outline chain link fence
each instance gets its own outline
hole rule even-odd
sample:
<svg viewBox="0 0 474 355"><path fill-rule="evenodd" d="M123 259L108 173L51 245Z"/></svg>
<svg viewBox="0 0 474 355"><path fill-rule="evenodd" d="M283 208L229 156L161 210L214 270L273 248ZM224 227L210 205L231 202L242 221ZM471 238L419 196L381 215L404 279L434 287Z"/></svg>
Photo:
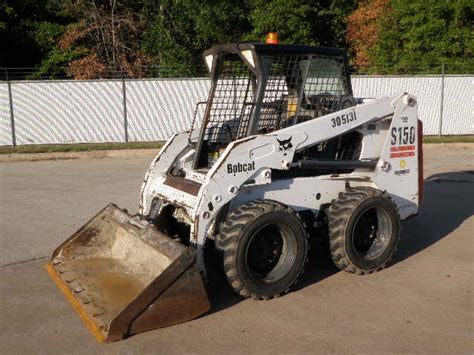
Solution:
<svg viewBox="0 0 474 355"><path fill-rule="evenodd" d="M15 145L60 143L87 143L165 140L174 133L190 128L196 104L206 100L210 85L203 66L194 70L194 77L180 77L174 70L161 71L159 78L130 79L125 77L124 73L111 73L109 77L91 80L76 80L48 75L24 68L0 69L0 146ZM355 97L374 98L393 95L402 92L408 92L418 97L420 118L424 121L424 135L474 135L474 75L446 75L442 67L432 71L442 74L410 75L352 75L352 84Z"/></svg>

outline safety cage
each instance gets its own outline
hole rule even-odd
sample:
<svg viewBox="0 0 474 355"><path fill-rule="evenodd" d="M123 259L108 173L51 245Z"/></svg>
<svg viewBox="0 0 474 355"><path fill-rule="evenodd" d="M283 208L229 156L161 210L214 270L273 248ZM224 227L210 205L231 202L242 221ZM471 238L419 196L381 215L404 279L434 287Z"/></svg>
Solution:
<svg viewBox="0 0 474 355"><path fill-rule="evenodd" d="M195 168L206 168L211 166L230 142L255 134L263 134L322 116L353 105L352 91L346 68L346 59L342 51L320 47L253 44L236 44L213 47L204 53L211 75L211 87L203 119L194 118L193 129L199 129L200 134L197 143L197 150Z"/></svg>

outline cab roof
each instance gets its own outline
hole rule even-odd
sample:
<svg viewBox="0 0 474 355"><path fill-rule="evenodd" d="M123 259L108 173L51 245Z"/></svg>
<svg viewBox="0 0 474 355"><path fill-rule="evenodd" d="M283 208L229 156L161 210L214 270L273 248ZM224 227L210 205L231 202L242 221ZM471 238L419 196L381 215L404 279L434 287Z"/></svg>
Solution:
<svg viewBox="0 0 474 355"><path fill-rule="evenodd" d="M257 55L287 55L291 54L296 55L313 54L331 56L345 56L345 52L341 49L316 46L285 44L247 43L230 43L224 44L216 45L204 51L203 55L206 56L211 54L230 53L239 53L246 50L250 50Z"/></svg>

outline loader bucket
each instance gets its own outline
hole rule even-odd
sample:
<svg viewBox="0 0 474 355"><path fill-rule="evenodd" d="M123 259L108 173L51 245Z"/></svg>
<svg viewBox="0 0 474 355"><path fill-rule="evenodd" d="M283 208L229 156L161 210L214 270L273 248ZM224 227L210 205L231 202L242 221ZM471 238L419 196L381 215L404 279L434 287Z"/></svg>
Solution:
<svg viewBox="0 0 474 355"><path fill-rule="evenodd" d="M146 221L137 217L133 217L111 203L87 223L54 251L51 260L46 266L50 275L99 342L109 342L119 340L129 335L190 320L209 310L210 306L202 280L196 265L194 249L185 246L160 232Z"/></svg>

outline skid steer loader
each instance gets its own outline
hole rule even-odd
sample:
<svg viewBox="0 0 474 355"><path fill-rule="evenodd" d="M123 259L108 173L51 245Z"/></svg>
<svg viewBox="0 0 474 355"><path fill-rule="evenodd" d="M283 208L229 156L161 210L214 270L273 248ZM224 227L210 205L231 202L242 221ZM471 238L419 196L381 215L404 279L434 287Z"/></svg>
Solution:
<svg viewBox="0 0 474 355"><path fill-rule="evenodd" d="M141 190L139 213L133 216L113 204L109 205L55 250L47 267L53 278L99 341L115 341L132 334L189 320L210 309L205 287L205 253L213 247L222 255L223 267L232 288L240 295L257 299L269 299L286 293L303 271L307 258L308 238L327 231L332 258L336 266L351 273L365 274L380 270L387 265L397 247L401 221L417 214L422 192L422 128L417 116L417 98L405 93L355 105L344 52L336 49L297 45L240 43L215 46L203 53L210 72L211 85L208 101L197 103L192 130L171 136L150 165Z"/></svg>

